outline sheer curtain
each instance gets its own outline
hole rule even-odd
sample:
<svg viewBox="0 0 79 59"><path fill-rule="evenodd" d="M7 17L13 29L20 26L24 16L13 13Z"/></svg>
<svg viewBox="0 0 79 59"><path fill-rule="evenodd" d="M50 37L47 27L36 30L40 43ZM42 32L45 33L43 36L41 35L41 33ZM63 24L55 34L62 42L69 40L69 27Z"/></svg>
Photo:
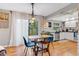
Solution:
<svg viewBox="0 0 79 59"><path fill-rule="evenodd" d="M23 35L25 35L26 38L28 38L28 25L26 25L28 23L24 22L24 20L27 20L28 18L27 18L27 14L19 13L18 12L12 12L12 19L10 23L11 23L11 39L10 39L10 44L9 45L11 45L11 46L17 46L25 43L23 43ZM26 25L26 30L24 29L25 26ZM24 23L26 23L24 26ZM28 22L28 21L27 21Z"/></svg>
<svg viewBox="0 0 79 59"><path fill-rule="evenodd" d="M16 13L15 12L11 12L11 18L10 25L11 23L10 29L11 27L10 32L10 36L11 34L10 39L10 44L8 44L12 46L16 44L15 43L16 37L15 36L16 32L15 34L16 24Z"/></svg>

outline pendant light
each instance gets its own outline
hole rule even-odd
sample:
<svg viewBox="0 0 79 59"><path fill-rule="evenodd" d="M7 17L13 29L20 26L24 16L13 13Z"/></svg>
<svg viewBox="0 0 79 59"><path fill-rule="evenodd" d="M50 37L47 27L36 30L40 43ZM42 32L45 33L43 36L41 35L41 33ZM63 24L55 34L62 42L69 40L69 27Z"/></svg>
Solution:
<svg viewBox="0 0 79 59"><path fill-rule="evenodd" d="M34 3L31 3L32 7L32 20L35 20L34 13Z"/></svg>

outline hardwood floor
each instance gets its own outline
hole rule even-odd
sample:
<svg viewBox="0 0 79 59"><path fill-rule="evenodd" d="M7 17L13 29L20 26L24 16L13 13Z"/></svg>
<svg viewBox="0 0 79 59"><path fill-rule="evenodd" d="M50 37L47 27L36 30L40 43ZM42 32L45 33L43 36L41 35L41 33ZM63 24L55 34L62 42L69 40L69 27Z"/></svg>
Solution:
<svg viewBox="0 0 79 59"><path fill-rule="evenodd" d="M50 44L49 49L51 56L77 56L77 42L75 42L67 40L61 40L63 41L59 41L52 43L54 44L54 48L53 50L52 44ZM24 56L24 46L19 46L17 47L9 47L5 48L7 49L7 56ZM32 55L30 56L34 55L32 50L33 49L29 48L28 55ZM42 54L45 56L48 56L48 53L47 52ZM41 51L38 55L40 56L41 55Z"/></svg>

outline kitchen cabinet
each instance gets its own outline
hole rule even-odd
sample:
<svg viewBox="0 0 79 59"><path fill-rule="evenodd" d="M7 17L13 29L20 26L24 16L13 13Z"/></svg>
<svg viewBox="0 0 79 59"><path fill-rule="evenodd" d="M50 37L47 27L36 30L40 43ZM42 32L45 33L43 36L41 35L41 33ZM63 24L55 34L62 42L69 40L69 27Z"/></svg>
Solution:
<svg viewBox="0 0 79 59"><path fill-rule="evenodd" d="M60 40L66 39L73 40L74 40L73 32L60 32Z"/></svg>

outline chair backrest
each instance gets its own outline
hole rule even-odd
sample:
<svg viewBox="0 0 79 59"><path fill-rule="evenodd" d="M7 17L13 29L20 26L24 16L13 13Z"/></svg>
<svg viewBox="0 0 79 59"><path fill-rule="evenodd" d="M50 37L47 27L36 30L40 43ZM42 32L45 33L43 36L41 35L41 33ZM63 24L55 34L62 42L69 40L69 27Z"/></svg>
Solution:
<svg viewBox="0 0 79 59"><path fill-rule="evenodd" d="M48 37L48 42L52 42L53 41L53 37Z"/></svg>
<svg viewBox="0 0 79 59"><path fill-rule="evenodd" d="M25 38L26 37L23 37L24 43L27 47L27 42Z"/></svg>

